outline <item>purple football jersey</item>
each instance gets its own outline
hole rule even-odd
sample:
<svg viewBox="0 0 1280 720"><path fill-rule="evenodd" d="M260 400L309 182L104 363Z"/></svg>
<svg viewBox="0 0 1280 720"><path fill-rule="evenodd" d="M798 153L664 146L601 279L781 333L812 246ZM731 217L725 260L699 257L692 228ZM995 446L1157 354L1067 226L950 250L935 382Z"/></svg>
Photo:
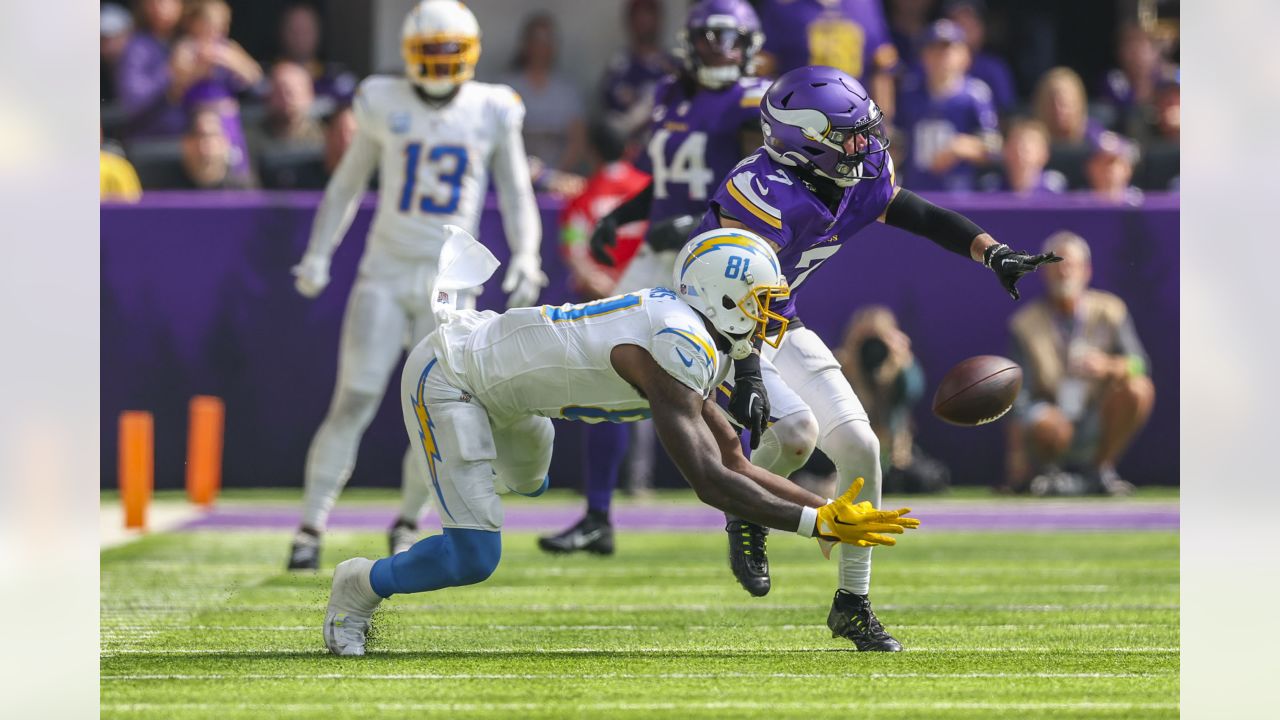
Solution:
<svg viewBox="0 0 1280 720"><path fill-rule="evenodd" d="M766 80L749 76L722 90L690 89L693 84L671 77L657 88L648 142L635 165L652 176L653 198L649 219L654 222L685 214L700 215L706 208L706 203L720 182L743 155L741 129L758 129L760 116L759 104L770 83Z"/></svg>
<svg viewBox="0 0 1280 720"><path fill-rule="evenodd" d="M762 0L756 5L766 35L764 50L774 56L778 76L797 67L809 65L824 65L834 67L867 84L876 52L894 47L880 0Z"/></svg>
<svg viewBox="0 0 1280 720"><path fill-rule="evenodd" d="M956 134L981 135L998 132L998 119L989 88L981 81L967 77L958 91L946 96L932 97L921 76L914 76L898 95L896 123L903 129L908 141L907 168L907 186L920 190L971 190L975 188L977 168L969 162L958 162L944 173L932 173L930 169L938 153L948 147Z"/></svg>
<svg viewBox="0 0 1280 720"><path fill-rule="evenodd" d="M974 57L968 72L971 76L984 82L990 88L995 105L998 111L1007 112L1013 109L1016 102L1016 97L1012 72L1008 63L1002 58L991 53L979 52Z"/></svg>
<svg viewBox="0 0 1280 720"><path fill-rule="evenodd" d="M796 318L798 292L808 277L833 255L855 234L883 214L893 196L895 179L892 161L886 158L886 170L877 178L862 181L846 189L834 214L805 183L795 169L777 162L762 149L738 163L719 187L694 235L721 227L718 209L735 218L770 243L777 253L792 293L790 297L771 308L788 319Z"/></svg>

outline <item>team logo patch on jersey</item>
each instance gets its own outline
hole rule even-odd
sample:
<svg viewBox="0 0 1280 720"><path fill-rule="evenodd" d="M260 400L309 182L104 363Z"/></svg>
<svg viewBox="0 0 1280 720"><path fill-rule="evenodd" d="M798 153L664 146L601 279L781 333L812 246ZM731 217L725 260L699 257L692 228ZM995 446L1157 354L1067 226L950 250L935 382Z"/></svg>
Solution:
<svg viewBox="0 0 1280 720"><path fill-rule="evenodd" d="M389 130L395 134L404 134L408 132L411 124L411 118L409 112L400 111L390 113L387 118Z"/></svg>
<svg viewBox="0 0 1280 720"><path fill-rule="evenodd" d="M443 291L439 291L437 297L437 303L449 303L449 296L447 292Z"/></svg>

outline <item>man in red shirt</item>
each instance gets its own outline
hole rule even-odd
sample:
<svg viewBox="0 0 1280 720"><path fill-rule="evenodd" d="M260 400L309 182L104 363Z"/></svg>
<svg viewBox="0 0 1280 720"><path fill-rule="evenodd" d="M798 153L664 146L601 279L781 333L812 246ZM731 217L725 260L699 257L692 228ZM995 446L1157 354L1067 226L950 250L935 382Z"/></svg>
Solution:
<svg viewBox="0 0 1280 720"><path fill-rule="evenodd" d="M573 289L585 300L593 300L611 295L617 281L642 241L647 223L641 220L618 228L618 241L612 252L613 266L605 266L593 260L589 252L588 240L599 220L648 185L650 176L634 167L624 156L626 148L624 140L603 123L596 123L589 130L593 171L583 191L566 205L560 218L561 234L561 250L570 270Z"/></svg>
<svg viewBox="0 0 1280 720"><path fill-rule="evenodd" d="M625 141L605 124L596 122L589 130L590 152L593 171L583 191L566 205L560 219L562 252L570 271L572 288L586 301L611 296L619 278L639 248L646 230L647 221L639 221L620 226L617 231L617 243L611 248L612 266L601 265L591 257L588 240L600 219L649 185L651 176L636 169L624 156L626 149ZM609 521L610 502L630 440L629 425L603 422L585 426L585 488L588 504L587 515L581 523L558 535L539 538L540 547L549 552L570 552L581 550L611 555L614 548L612 527Z"/></svg>

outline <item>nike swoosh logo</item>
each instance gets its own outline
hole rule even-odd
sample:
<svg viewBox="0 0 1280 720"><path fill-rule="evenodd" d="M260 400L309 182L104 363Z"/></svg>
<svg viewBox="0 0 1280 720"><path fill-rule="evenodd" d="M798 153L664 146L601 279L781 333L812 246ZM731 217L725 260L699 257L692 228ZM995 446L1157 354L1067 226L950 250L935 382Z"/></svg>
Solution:
<svg viewBox="0 0 1280 720"><path fill-rule="evenodd" d="M685 365L687 367L691 367L693 363L693 360L685 356L683 352L678 348L676 348L676 352Z"/></svg>
<svg viewBox="0 0 1280 720"><path fill-rule="evenodd" d="M748 408L753 408L758 400L760 400L760 397L758 393L752 392L748 404Z"/></svg>
<svg viewBox="0 0 1280 720"><path fill-rule="evenodd" d="M584 533L580 537L579 547L584 547L594 542L602 537L604 533L604 529L597 529Z"/></svg>
<svg viewBox="0 0 1280 720"><path fill-rule="evenodd" d="M769 190L768 187L762 185L758 178L753 178L753 185L757 193L762 196L769 194Z"/></svg>

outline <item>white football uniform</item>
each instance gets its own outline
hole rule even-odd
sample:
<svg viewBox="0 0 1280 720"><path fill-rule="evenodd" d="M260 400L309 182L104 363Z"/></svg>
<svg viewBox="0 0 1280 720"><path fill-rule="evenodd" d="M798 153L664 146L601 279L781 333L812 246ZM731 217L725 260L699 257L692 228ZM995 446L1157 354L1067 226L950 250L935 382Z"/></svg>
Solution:
<svg viewBox="0 0 1280 720"><path fill-rule="evenodd" d="M613 348L624 343L644 347L670 375L706 399L732 366L718 350L701 317L667 288L653 288L583 304L514 309L502 314L469 310L455 314L411 352L402 377L401 392L404 421L411 440L421 448L444 526L497 531L502 527L502 507L495 490L495 481L515 492L529 494L542 487L550 461L553 432L550 418L599 422L632 422L651 416L648 401L614 371L609 357Z"/></svg>
<svg viewBox="0 0 1280 720"><path fill-rule="evenodd" d="M322 530L333 503L351 473L360 438L371 419L401 354L435 329L429 294L447 224L457 225L475 237L492 169L508 243L514 253L537 253L542 231L521 136L524 108L517 94L507 86L475 82L464 82L450 101L439 107L423 101L404 77L374 76L361 82L352 105L359 129L329 183L312 228L308 254L330 257L349 227L372 172L379 168L379 193L377 209L345 315L340 345L339 374L331 407L312 444L307 461L307 494L303 523ZM420 483L406 484L405 517L419 513L426 496L408 493ZM460 292L459 307L474 306L474 293ZM406 456L406 477L411 470Z"/></svg>

